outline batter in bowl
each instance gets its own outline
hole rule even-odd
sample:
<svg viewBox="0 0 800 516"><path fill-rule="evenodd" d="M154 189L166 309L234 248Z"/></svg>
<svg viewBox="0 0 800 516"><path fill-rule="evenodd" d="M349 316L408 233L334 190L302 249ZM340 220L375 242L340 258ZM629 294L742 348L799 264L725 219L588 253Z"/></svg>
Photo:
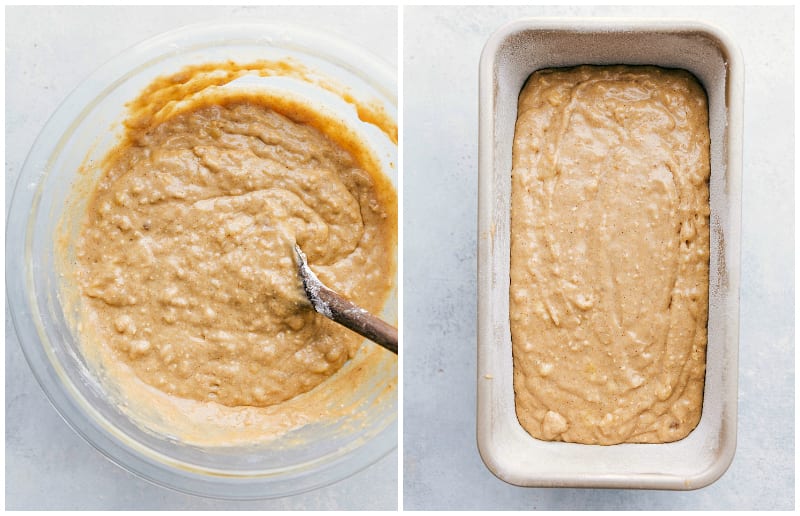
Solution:
<svg viewBox="0 0 800 516"><path fill-rule="evenodd" d="M684 71L645 67L612 66L580 68L542 70L532 74L521 93L513 148L510 304L516 412L521 425L535 438L588 444L661 443L682 439L698 424L702 407L707 336L709 259L709 142L707 98L695 77Z"/></svg>
<svg viewBox="0 0 800 516"><path fill-rule="evenodd" d="M258 422L252 408L276 407L316 388L354 356L364 339L315 313L307 301L297 274L293 245L299 243L320 279L371 312L380 312L393 285L396 232L396 193L366 148L343 126L300 102L264 94L208 94L156 115L152 105L170 106L165 94L193 81L190 70L155 84L134 103L124 139L102 163L103 174L91 198L76 250L76 279L81 291L81 327L90 355L103 356L106 371L129 372L164 398L187 400L202 417L219 410L220 420ZM352 377L358 382L366 374L356 367ZM287 417L303 423L309 414ZM132 389L140 399L144 389Z"/></svg>

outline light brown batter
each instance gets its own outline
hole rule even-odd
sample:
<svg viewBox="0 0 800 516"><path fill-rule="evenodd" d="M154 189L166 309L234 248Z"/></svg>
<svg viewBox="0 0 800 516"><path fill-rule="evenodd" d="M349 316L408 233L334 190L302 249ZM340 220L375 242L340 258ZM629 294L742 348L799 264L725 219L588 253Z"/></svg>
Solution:
<svg viewBox="0 0 800 516"><path fill-rule="evenodd" d="M520 423L534 438L606 445L626 442L661 443L682 439L698 425L702 406L707 335L709 256L709 142L707 100L702 86L686 71L624 66L540 70L531 76L521 93L513 148L510 305L516 411Z"/></svg>
<svg viewBox="0 0 800 516"><path fill-rule="evenodd" d="M370 154L341 123L324 117L308 106L289 99L244 93L211 95L156 115L153 105L168 106L170 92L185 101L170 83L190 84L193 70L157 82L132 104L124 140L103 162L103 175L89 203L86 220L76 250L76 277L82 293L81 329L88 351L118 380L130 370L141 381L163 393L151 401L168 407L157 415L163 421L176 417L169 412L179 406L185 417L212 420L218 427L259 424L261 437L276 425L273 411L252 414L223 408L273 407L306 393L338 371L355 353L364 339L315 313L304 296L292 247L298 242L321 280L368 310L379 314L393 284L396 235L396 194ZM284 416L290 426L307 422L312 416L297 405ZM351 382L362 383L371 360L350 367ZM146 389L126 385L126 397L147 403ZM330 409L334 396L323 395L317 412ZM201 402L190 407L169 397ZM333 382L332 394L341 391L341 381ZM341 408L348 396L340 396Z"/></svg>

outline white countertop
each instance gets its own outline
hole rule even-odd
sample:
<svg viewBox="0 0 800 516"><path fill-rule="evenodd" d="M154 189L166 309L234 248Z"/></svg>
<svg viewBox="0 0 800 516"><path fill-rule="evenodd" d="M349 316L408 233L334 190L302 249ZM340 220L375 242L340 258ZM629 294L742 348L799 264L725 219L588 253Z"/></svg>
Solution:
<svg viewBox="0 0 800 516"><path fill-rule="evenodd" d="M793 7L556 7L516 6L512 7L406 7L404 11L404 201L404 313L404 489L404 509L792 509L794 505L794 160ZM719 481L704 489L689 492L519 488L500 481L481 463L475 439L476 371L478 65L481 49L492 31L513 19L529 16L618 16L691 18L715 24L730 33L743 51L746 71L744 151L738 449L730 469Z"/></svg>
<svg viewBox="0 0 800 516"><path fill-rule="evenodd" d="M147 38L190 23L226 19L279 21L315 27L365 47L394 67L397 63L397 9L392 7L327 8L323 7L249 7L44 7L36 8L8 7L6 11L6 211L17 176L34 139L65 96L92 71L123 50ZM151 484L117 467L73 432L53 409L36 382L22 354L6 306L6 509L317 509L371 509L396 510L398 495L398 462L396 450L362 472L330 486L300 495L274 500L250 502L228 502L190 496Z"/></svg>
<svg viewBox="0 0 800 516"><path fill-rule="evenodd" d="M789 7L514 7L405 7L404 52L404 345L404 509L792 509L794 505L794 158L793 9ZM481 463L475 439L477 168L477 74L480 51L491 32L508 21L523 16L601 16L689 17L715 23L729 32L742 49L746 65L738 449L729 471L712 486L693 492L518 488L500 481ZM349 8L344 11L319 7L63 8L15 8L6 9L6 210L18 172L34 139L60 101L92 70L122 50L146 38L187 23L224 18L283 20L319 26L368 48L391 64L396 64L395 8ZM234 509L392 509L396 507L397 453L391 454L363 472L332 486L294 497L256 502L224 502L181 494L148 483L114 465L68 428L45 398L23 358L6 307L6 507L10 509Z"/></svg>

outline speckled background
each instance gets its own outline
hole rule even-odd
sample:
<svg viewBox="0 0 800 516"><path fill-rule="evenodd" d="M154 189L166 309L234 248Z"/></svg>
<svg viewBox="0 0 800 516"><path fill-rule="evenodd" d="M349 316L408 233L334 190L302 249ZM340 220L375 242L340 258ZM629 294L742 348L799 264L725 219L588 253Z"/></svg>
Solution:
<svg viewBox="0 0 800 516"><path fill-rule="evenodd" d="M6 8L6 207L7 211L17 176L34 139L65 96L96 68L128 47L160 33L191 23L227 19L281 21L315 27L368 49L394 67L397 63L397 9L393 7L322 8L318 7L251 7L82 7ZM185 495L150 484L117 467L74 433L53 409L36 382L22 354L6 306L6 455L5 500L7 509L217 509L325 510L396 509L398 504L398 462L396 450L362 472L333 485L301 495L259 502L228 502Z"/></svg>
<svg viewBox="0 0 800 516"><path fill-rule="evenodd" d="M404 304L404 509L792 509L794 505L794 158L793 7L555 7L517 6L513 7L405 7L404 12ZM505 23L522 16L618 16L692 18L715 24L728 32L743 50L746 73L745 86L741 303L738 449L729 471L708 488L687 492L617 490L518 488L496 479L479 459L475 437L476 369L478 62L483 45L492 32Z"/></svg>

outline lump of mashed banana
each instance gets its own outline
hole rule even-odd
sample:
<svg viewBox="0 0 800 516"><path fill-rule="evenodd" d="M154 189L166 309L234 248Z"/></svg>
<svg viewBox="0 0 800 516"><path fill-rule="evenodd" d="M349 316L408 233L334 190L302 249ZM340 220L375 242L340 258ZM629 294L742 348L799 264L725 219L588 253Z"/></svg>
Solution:
<svg viewBox="0 0 800 516"><path fill-rule="evenodd" d="M661 443L682 439L698 424L702 406L707 336L709 260L709 139L707 100L703 88L689 72L651 67L583 67L541 70L532 75L521 93L513 148L510 304L516 412L521 425L535 438L590 444Z"/></svg>
<svg viewBox="0 0 800 516"><path fill-rule="evenodd" d="M293 245L299 243L321 280L370 311L380 312L393 284L396 205L394 190L385 178L381 179L363 154L327 127L314 111L299 104L245 94L205 100L182 108L162 121L130 124L125 140L105 159L103 176L93 193L76 251L78 281L82 296L83 324L93 326L91 344L105 346L142 381L171 396L234 407L270 407L310 390L337 371L355 353L363 339L315 313L306 300L297 273Z"/></svg>

